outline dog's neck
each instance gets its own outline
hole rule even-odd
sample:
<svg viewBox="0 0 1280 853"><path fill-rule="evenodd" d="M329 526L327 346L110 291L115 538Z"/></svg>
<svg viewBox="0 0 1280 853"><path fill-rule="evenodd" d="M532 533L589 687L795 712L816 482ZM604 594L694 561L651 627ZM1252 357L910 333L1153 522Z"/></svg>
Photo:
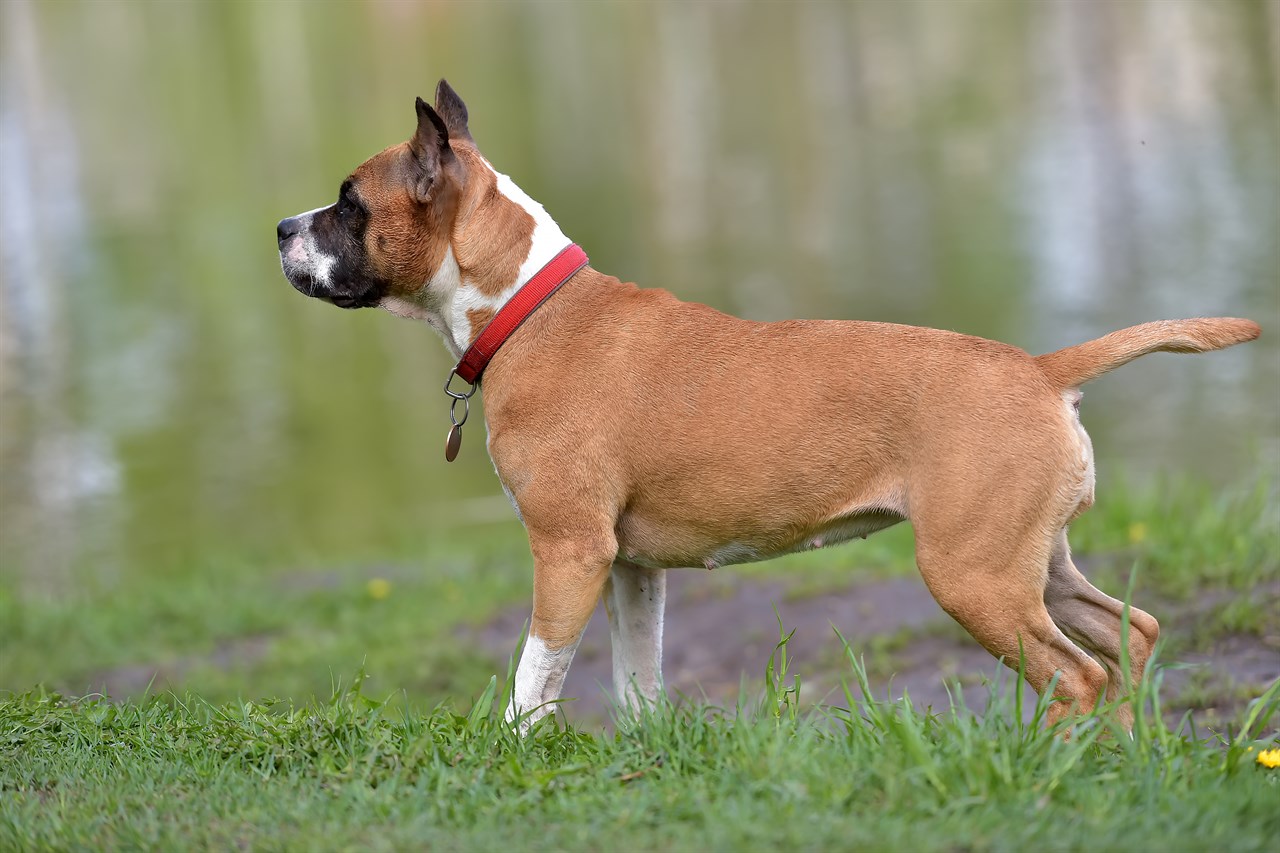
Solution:
<svg viewBox="0 0 1280 853"><path fill-rule="evenodd" d="M472 161L472 168L480 171L480 188L464 202L452 241L439 268L418 293L408 297L385 298L381 306L393 314L425 321L440 333L455 357L461 357L491 318L540 270L571 242L543 207L520 189L509 177L494 170L486 160L476 155ZM513 258L509 247L497 244L504 239L513 242L524 259ZM505 228L494 227L487 219L498 219ZM518 260L518 268L511 279L510 270ZM507 257L493 257L505 252Z"/></svg>

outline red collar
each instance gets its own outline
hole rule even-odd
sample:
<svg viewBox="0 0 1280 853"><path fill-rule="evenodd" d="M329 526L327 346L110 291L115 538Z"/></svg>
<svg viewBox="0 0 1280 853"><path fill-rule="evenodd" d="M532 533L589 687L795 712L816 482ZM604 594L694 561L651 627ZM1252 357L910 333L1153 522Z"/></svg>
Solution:
<svg viewBox="0 0 1280 853"><path fill-rule="evenodd" d="M492 358L511 335L555 291L588 263L587 255L577 244L570 244L540 270L508 300L465 352L454 368L454 373L469 384L475 385Z"/></svg>

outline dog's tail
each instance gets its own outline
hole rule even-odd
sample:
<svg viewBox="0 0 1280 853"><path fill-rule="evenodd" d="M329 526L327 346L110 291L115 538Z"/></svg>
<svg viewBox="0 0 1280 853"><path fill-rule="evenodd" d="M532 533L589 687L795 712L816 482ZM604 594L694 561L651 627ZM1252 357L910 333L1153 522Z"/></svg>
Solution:
<svg viewBox="0 0 1280 853"><path fill-rule="evenodd" d="M1151 322L1119 330L1097 339L1036 357L1036 362L1055 386L1065 389L1079 386L1146 354L1157 351L1191 353L1213 351L1256 339L1261 331L1259 325L1247 319L1229 318L1200 318Z"/></svg>

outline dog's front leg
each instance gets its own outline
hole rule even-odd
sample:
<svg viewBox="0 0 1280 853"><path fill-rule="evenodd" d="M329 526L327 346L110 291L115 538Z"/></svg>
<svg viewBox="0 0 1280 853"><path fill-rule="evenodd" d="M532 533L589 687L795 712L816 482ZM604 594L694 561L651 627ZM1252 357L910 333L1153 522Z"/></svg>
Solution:
<svg viewBox="0 0 1280 853"><path fill-rule="evenodd" d="M620 709L633 714L640 710L642 704L656 701L662 690L661 662L663 621L666 587L666 572L659 569L650 569L623 562L614 562L604 593L604 602L610 625L614 688Z"/></svg>
<svg viewBox="0 0 1280 853"><path fill-rule="evenodd" d="M513 699L506 713L506 719L512 722L519 714L521 733L525 732L536 721L554 710L550 703L558 699L576 648L609 574L609 569L616 552L616 541L611 534L569 539L537 536L531 529L530 541L535 563L533 614L528 635L516 673Z"/></svg>

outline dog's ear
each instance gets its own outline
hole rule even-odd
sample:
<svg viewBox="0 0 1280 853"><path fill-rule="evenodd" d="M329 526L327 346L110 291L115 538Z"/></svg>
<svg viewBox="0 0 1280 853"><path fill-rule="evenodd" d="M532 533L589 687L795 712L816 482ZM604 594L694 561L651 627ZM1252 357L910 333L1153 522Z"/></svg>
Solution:
<svg viewBox="0 0 1280 853"><path fill-rule="evenodd" d="M450 135L455 138L473 142L468 126L468 113L466 105L454 89L442 78L437 85L435 101L435 110L442 117Z"/></svg>
<svg viewBox="0 0 1280 853"><path fill-rule="evenodd" d="M430 200L433 188L442 176L443 169L454 156L449 144L448 128L439 114L419 96L416 100L417 128L409 144L414 161L411 179L411 189L419 202L425 204Z"/></svg>

